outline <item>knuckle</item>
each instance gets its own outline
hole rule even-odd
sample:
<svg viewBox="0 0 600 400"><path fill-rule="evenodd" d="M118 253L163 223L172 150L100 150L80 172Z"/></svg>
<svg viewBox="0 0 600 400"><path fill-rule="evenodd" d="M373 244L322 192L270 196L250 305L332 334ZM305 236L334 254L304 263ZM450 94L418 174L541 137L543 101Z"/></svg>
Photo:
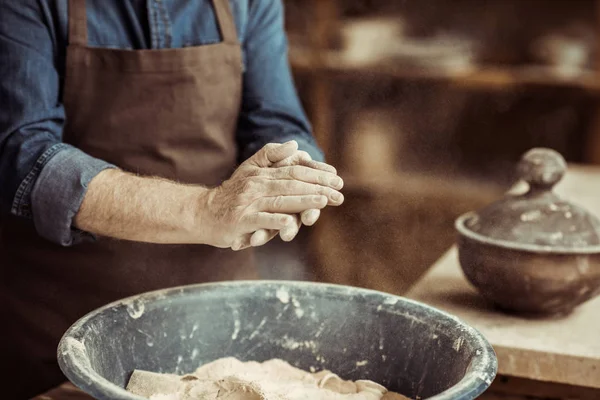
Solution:
<svg viewBox="0 0 600 400"><path fill-rule="evenodd" d="M286 226L292 223L293 221L292 217L288 215L283 215L285 216L281 216L277 217L273 216L273 222L280 225L285 226Z"/></svg>
<svg viewBox="0 0 600 400"><path fill-rule="evenodd" d="M248 177L250 178L244 180L242 187L242 192L245 193L252 193L258 190L258 184L257 180L251 177Z"/></svg>
<svg viewBox="0 0 600 400"><path fill-rule="evenodd" d="M247 215L244 222L246 222L253 225L257 223L259 218L259 216L257 213L253 213L248 215Z"/></svg>
<svg viewBox="0 0 600 400"><path fill-rule="evenodd" d="M278 196L276 196L273 200L273 207L276 209L280 209L283 207L284 203L284 197L280 195Z"/></svg>
<svg viewBox="0 0 600 400"><path fill-rule="evenodd" d="M236 207L234 208L233 208L228 222L232 225L237 225L243 222L245 216L244 209L241 207Z"/></svg>
<svg viewBox="0 0 600 400"><path fill-rule="evenodd" d="M284 190L286 194L291 194L295 192L299 186L297 182L293 181L289 181L284 183Z"/></svg>
<svg viewBox="0 0 600 400"><path fill-rule="evenodd" d="M263 150L265 151L269 151L273 149L278 145L274 143L269 143L264 146L263 145Z"/></svg>
<svg viewBox="0 0 600 400"><path fill-rule="evenodd" d="M298 174L297 167L293 166L288 166L290 167L286 168L286 176L292 179L298 179Z"/></svg>
<svg viewBox="0 0 600 400"><path fill-rule="evenodd" d="M246 171L246 176L251 177L255 177L261 175L262 169L263 168L249 168L247 172Z"/></svg>
<svg viewBox="0 0 600 400"><path fill-rule="evenodd" d="M307 178L308 174L308 170L304 167L300 166L294 166L293 169L293 176L294 178L303 180Z"/></svg>
<svg viewBox="0 0 600 400"><path fill-rule="evenodd" d="M298 152L300 158L306 160L312 160L312 159L308 152L301 150Z"/></svg>
<svg viewBox="0 0 600 400"><path fill-rule="evenodd" d="M320 185L325 185L326 183L326 175L323 173L318 173L317 176L317 183Z"/></svg>

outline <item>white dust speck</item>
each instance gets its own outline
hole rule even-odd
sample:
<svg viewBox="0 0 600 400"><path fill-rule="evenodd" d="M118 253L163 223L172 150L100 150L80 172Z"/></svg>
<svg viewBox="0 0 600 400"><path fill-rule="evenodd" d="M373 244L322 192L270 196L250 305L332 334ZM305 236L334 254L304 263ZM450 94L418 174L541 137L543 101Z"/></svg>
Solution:
<svg viewBox="0 0 600 400"><path fill-rule="evenodd" d="M276 296L282 303L287 304L288 304L290 300L290 296L288 292L283 288L279 288L276 292Z"/></svg>
<svg viewBox="0 0 600 400"><path fill-rule="evenodd" d="M455 340L453 346L454 350L458 352L460 349L464 341L464 338L460 337Z"/></svg>
<svg viewBox="0 0 600 400"><path fill-rule="evenodd" d="M290 350L303 349L310 349L314 351L317 349L317 345L315 341L309 340L311 341L300 341L289 338L286 334L280 339L273 341L283 348Z"/></svg>
<svg viewBox="0 0 600 400"><path fill-rule="evenodd" d="M192 330L190 334L189 333L189 338L192 339L192 338L197 330L198 330L198 323L195 323L192 328Z"/></svg>
<svg viewBox="0 0 600 400"><path fill-rule="evenodd" d="M295 308L294 311L298 319L302 318L304 314L304 310L302 308L300 303L296 298L292 297L291 299L292 303Z"/></svg>
<svg viewBox="0 0 600 400"><path fill-rule="evenodd" d="M488 384L488 385L492 383L491 380L486 374L481 373L477 375L477 377Z"/></svg>
<svg viewBox="0 0 600 400"><path fill-rule="evenodd" d="M126 309L131 318L136 319L140 318L144 313L145 309L144 302L138 299L133 301L128 304L127 303Z"/></svg>
<svg viewBox="0 0 600 400"><path fill-rule="evenodd" d="M539 210L531 210L533 211L526 212L522 214L521 213L520 220L523 222L530 222L535 221L541 218L542 214L543 213Z"/></svg>
<svg viewBox="0 0 600 400"><path fill-rule="evenodd" d="M393 297L389 297L384 300L383 304L388 305L393 305L397 304L398 300L397 298Z"/></svg>
<svg viewBox="0 0 600 400"><path fill-rule="evenodd" d="M236 340L238 337L239 333L241 329L241 324L239 318L236 318L234 321L234 330L231 337L232 340Z"/></svg>
<svg viewBox="0 0 600 400"><path fill-rule="evenodd" d="M577 268L580 274L585 274L589 272L590 267L589 260L588 256L578 256L576 260L576 262Z"/></svg>
<svg viewBox="0 0 600 400"><path fill-rule="evenodd" d="M564 235L563 234L562 232L558 231L559 232L555 232L549 235L552 240L558 240L562 239Z"/></svg>
<svg viewBox="0 0 600 400"><path fill-rule="evenodd" d="M248 339L251 340L255 338L260 332L260 331L267 321L267 319L266 317L262 319L260 323L256 328L250 335Z"/></svg>
<svg viewBox="0 0 600 400"><path fill-rule="evenodd" d="M588 286L584 286L578 290L578 294L580 295L584 295L590 292L591 290Z"/></svg>
<svg viewBox="0 0 600 400"><path fill-rule="evenodd" d="M360 361L356 362L356 366L358 367L362 367L367 365L368 364L368 360L362 360L364 361Z"/></svg>
<svg viewBox="0 0 600 400"><path fill-rule="evenodd" d="M191 358L194 359L199 355L199 351L198 348L194 348L191 354Z"/></svg>

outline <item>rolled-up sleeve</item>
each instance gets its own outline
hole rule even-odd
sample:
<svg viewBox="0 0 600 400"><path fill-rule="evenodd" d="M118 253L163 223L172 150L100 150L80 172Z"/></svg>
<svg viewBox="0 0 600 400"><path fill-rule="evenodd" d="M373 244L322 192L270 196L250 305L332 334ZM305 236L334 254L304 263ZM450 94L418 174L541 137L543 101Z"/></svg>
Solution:
<svg viewBox="0 0 600 400"><path fill-rule="evenodd" d="M311 132L311 127L302 107L293 81L288 59L288 45L284 27L283 5L281 0L249 0L248 22L243 41L245 56L245 65L242 108L238 128L238 141L241 151L242 160L249 157L266 144L271 142L282 143L293 139L297 141L300 149L306 151L316 160L322 161L324 157Z"/></svg>
<svg viewBox="0 0 600 400"><path fill-rule="evenodd" d="M68 246L92 236L73 228L73 217L78 211L91 179L104 169L114 167L108 163L94 158L61 141L65 118L65 112L60 100L60 78L56 64L55 43L47 25L48 18L39 7L37 1L29 0L20 1L0 0L0 211L32 221L40 235L57 244Z"/></svg>

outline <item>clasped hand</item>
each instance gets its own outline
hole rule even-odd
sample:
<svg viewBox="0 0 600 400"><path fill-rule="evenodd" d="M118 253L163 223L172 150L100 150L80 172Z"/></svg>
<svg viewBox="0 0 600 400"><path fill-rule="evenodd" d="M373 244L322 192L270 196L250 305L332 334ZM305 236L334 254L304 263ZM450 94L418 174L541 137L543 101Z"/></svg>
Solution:
<svg viewBox="0 0 600 400"><path fill-rule="evenodd" d="M283 240L290 241L296 236L302 224L313 225L320 216L320 210L327 206L339 206L345 200L340 191L344 183L333 166L312 160L306 152L299 151L295 140L284 144L268 144L239 166L232 176L220 186L206 192L207 213L201 225L210 230L212 239L210 244L217 247L241 250L251 246L262 246L279 233Z"/></svg>

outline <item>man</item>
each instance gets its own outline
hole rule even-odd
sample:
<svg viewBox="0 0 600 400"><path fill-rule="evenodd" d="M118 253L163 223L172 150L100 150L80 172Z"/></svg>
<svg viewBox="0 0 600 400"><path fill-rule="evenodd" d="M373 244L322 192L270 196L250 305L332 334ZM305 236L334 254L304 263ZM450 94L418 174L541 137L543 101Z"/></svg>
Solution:
<svg viewBox="0 0 600 400"><path fill-rule="evenodd" d="M27 398L64 380L55 362L57 341L70 324L91 310L116 299L154 289L199 282L255 277L251 252L243 249L264 244L279 232L284 240L292 240L302 222L313 225L324 206L342 204L341 181L333 167L315 160L322 160L295 92L289 71L281 1L273 0L0 0L0 251L2 270L2 321L9 322L2 339L4 398Z"/></svg>

